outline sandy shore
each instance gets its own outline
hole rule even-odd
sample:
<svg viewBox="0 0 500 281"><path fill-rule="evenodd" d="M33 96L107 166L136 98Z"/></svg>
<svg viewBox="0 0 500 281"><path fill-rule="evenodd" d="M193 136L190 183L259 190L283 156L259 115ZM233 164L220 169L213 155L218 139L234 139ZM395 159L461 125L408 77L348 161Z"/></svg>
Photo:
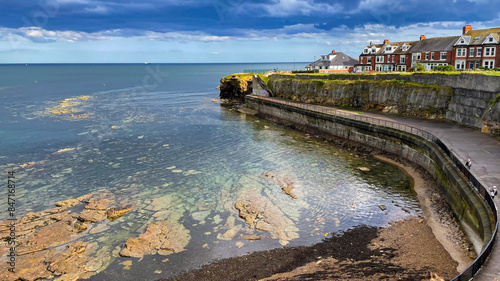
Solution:
<svg viewBox="0 0 500 281"><path fill-rule="evenodd" d="M468 242L457 222L451 215L451 211L446 208L447 204L438 202L443 200L442 196L438 190L437 184L431 180L425 180L424 175L411 165L401 163L380 155L374 155L375 158L399 167L413 179L413 188L416 193L425 216L427 225L431 228L434 235L437 239L449 253L454 260L458 262L457 271L462 272L472 262L469 256L474 254L468 252L469 245L463 244Z"/></svg>

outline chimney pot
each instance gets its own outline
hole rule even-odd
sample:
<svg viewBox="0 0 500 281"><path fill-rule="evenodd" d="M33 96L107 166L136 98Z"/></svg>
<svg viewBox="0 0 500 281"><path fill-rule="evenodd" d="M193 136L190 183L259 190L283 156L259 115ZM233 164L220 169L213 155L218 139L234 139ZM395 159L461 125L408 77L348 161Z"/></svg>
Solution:
<svg viewBox="0 0 500 281"><path fill-rule="evenodd" d="M335 53L335 50L332 50L332 53Z"/></svg>
<svg viewBox="0 0 500 281"><path fill-rule="evenodd" d="M470 25L465 25L463 28L463 34L467 33L467 32L472 30L472 26Z"/></svg>
<svg viewBox="0 0 500 281"><path fill-rule="evenodd" d="M384 40L384 44L386 44L390 42L388 41L390 40L386 39Z"/></svg>
<svg viewBox="0 0 500 281"><path fill-rule="evenodd" d="M425 35L421 35L420 38L420 40L426 39L426 36Z"/></svg>
<svg viewBox="0 0 500 281"><path fill-rule="evenodd" d="M374 44L372 43L374 42L370 41L370 46Z"/></svg>

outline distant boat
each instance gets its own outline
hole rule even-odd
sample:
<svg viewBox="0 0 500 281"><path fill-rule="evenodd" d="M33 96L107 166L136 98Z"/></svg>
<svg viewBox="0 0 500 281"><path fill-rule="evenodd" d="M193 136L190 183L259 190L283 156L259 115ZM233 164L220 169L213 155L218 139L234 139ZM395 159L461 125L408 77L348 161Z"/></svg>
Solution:
<svg viewBox="0 0 500 281"><path fill-rule="evenodd" d="M143 64L152 64L150 62L146 62Z"/></svg>

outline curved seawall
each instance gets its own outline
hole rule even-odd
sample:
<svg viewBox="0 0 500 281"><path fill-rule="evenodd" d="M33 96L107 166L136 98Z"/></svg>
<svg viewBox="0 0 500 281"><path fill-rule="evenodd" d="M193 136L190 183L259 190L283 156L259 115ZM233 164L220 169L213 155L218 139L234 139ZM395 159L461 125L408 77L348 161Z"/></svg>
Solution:
<svg viewBox="0 0 500 281"><path fill-rule="evenodd" d="M246 100L247 107L255 110L264 115L271 116L292 124L310 127L323 132L374 147L381 150L399 155L419 165L433 175L467 234L473 243L478 254L485 249L489 250L489 244L495 230L496 221L489 204L469 182L438 143L437 138L430 134L424 137L421 133L388 127L384 124L376 124L341 116L337 116L309 109L306 104L302 107L293 106L284 102L280 103L256 97L248 96Z"/></svg>

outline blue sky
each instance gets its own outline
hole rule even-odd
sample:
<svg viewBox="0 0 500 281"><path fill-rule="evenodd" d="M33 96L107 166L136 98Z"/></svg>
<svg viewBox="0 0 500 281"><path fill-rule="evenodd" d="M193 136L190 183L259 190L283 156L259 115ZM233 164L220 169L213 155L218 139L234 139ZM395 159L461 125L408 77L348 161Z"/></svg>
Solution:
<svg viewBox="0 0 500 281"><path fill-rule="evenodd" d="M421 34L431 37L460 35L463 25L470 24L476 29L500 27L500 0L414 0L398 1L376 0L348 0L344 1L308 0L135 0L128 1L112 0L24 0L20 1L0 0L0 63L140 63L146 61L166 63L229 62L277 62L310 61L335 49L357 58L363 46L370 42L418 40Z"/></svg>

